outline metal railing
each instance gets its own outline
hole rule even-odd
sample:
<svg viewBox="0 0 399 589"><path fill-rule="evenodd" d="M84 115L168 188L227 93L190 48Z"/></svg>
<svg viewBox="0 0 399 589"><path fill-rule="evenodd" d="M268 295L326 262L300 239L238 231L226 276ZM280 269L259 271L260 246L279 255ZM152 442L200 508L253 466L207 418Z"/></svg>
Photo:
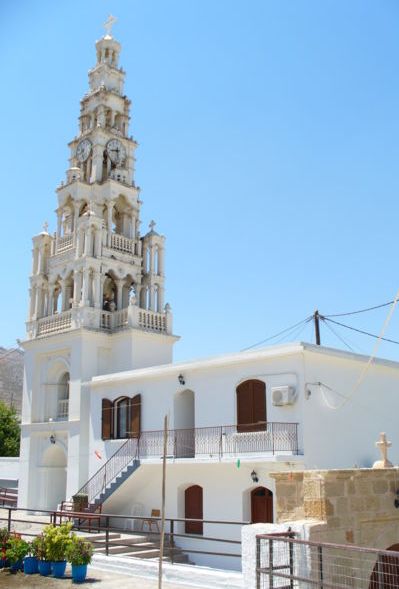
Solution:
<svg viewBox="0 0 399 589"><path fill-rule="evenodd" d="M4 522L9 532L14 531L20 533L25 537L34 537L41 533L43 528L48 524L59 525L65 521L72 521L74 530L85 532L91 532L90 541L95 549L109 557L115 548L119 555L125 546L128 557L133 557L131 536L138 537L142 536L142 541L152 545L147 547L155 552L151 557L159 557L160 524L161 518L141 515L88 514L53 510L45 510L11 507L4 507L4 518L0 508L0 522ZM177 556L185 553L220 557L241 558L241 527L250 523L245 521L202 520L187 518L173 518L165 517L165 540L164 557L169 558L172 563L178 561ZM190 522L200 522L206 534L185 533L185 525ZM225 526L236 528L236 532L229 534L223 535L226 531ZM32 519L27 518L30 512L34 517L35 529L32 533ZM94 536L93 532L99 532L98 539ZM208 542L215 547L214 551L210 548ZM38 519L38 515L43 517Z"/></svg>
<svg viewBox="0 0 399 589"><path fill-rule="evenodd" d="M365 547L339 544L311 542L292 538L293 534L258 535L256 539L257 546L256 567L257 589L276 588L280 587L310 589L399 589L399 552L391 550L381 550ZM292 537L283 537L288 535Z"/></svg>
<svg viewBox="0 0 399 589"><path fill-rule="evenodd" d="M269 422L258 424L260 431L239 432L236 425L185 429L169 430L168 433L166 454L168 459L206 457L220 460L224 457L233 457L248 453L257 454L283 452L291 455L299 453L298 444L298 423L287 423ZM128 439L121 446L77 493L88 494L89 503L93 502L114 480L118 475L130 465L135 463L137 467L141 459L152 458L161 458L163 454L163 430L141 432L140 436Z"/></svg>

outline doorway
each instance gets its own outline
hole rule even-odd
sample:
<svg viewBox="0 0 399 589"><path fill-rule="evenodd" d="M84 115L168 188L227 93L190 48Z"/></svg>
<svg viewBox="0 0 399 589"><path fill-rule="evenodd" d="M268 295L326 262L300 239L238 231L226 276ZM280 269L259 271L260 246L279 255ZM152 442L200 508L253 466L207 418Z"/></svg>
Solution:
<svg viewBox="0 0 399 589"><path fill-rule="evenodd" d="M268 489L264 487L258 487L253 489L251 493L251 521L254 525L254 523L273 523L273 493Z"/></svg>
<svg viewBox="0 0 399 589"><path fill-rule="evenodd" d="M185 518L203 520L203 490L201 486L197 485L189 486L185 491ZM185 522L185 532L188 534L196 534L203 535L203 521L198 522Z"/></svg>

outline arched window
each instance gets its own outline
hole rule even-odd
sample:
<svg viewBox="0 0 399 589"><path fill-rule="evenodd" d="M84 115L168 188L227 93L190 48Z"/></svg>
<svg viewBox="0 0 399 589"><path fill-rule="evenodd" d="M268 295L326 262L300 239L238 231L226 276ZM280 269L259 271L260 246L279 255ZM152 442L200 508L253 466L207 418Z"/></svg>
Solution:
<svg viewBox="0 0 399 589"><path fill-rule="evenodd" d="M245 381L238 386L236 390L237 406L237 432L246 432L261 431L266 429L266 387L263 381L253 379Z"/></svg>
<svg viewBox="0 0 399 589"><path fill-rule="evenodd" d="M203 520L203 490L201 486L197 485L189 486L185 491L185 519L194 519ZM185 532L188 534L196 534L203 535L203 521L197 522L185 522Z"/></svg>
<svg viewBox="0 0 399 589"><path fill-rule="evenodd" d="M129 398L122 398L115 403L115 420L114 431L116 431L116 438L128 438L129 427Z"/></svg>
<svg viewBox="0 0 399 589"><path fill-rule="evenodd" d="M57 415L57 419L64 420L68 418L69 402L69 388L70 376L69 372L65 372L59 380L58 385L58 396L57 400L58 402Z"/></svg>

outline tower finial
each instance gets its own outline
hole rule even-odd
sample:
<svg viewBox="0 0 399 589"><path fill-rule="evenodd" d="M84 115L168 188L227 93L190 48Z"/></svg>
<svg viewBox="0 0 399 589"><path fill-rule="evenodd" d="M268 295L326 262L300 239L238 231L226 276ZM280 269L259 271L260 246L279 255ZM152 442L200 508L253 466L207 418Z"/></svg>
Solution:
<svg viewBox="0 0 399 589"><path fill-rule="evenodd" d="M103 25L106 31L106 35L112 36L112 26L117 22L117 18L113 16L110 14L108 17L107 21Z"/></svg>

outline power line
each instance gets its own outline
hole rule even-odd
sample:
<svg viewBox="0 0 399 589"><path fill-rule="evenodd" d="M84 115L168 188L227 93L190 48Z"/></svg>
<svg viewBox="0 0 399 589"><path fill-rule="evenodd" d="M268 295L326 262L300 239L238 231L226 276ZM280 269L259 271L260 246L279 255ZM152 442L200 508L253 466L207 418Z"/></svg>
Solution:
<svg viewBox="0 0 399 589"><path fill-rule="evenodd" d="M271 336L252 345L241 350L242 351L246 351L263 344L284 334L291 331L297 327L303 324L305 324L312 320L313 316L310 316L305 319Z"/></svg>
<svg viewBox="0 0 399 589"><path fill-rule="evenodd" d="M388 306L394 303L394 300L390 301L382 304L371 307L349 312L337 314L324 315L325 318L335 317L339 317L352 315L366 312L374 310Z"/></svg>
<svg viewBox="0 0 399 589"><path fill-rule="evenodd" d="M351 351L353 352L354 350L337 332L333 329L331 325L330 326L324 318L322 318L323 322L323 323L335 336L338 339Z"/></svg>
<svg viewBox="0 0 399 589"><path fill-rule="evenodd" d="M363 330L358 329L348 325L333 320L328 318L327 316L322 316L323 321L327 321L348 329L371 337L399 345L399 341L394 340L390 339L374 334L368 332Z"/></svg>

